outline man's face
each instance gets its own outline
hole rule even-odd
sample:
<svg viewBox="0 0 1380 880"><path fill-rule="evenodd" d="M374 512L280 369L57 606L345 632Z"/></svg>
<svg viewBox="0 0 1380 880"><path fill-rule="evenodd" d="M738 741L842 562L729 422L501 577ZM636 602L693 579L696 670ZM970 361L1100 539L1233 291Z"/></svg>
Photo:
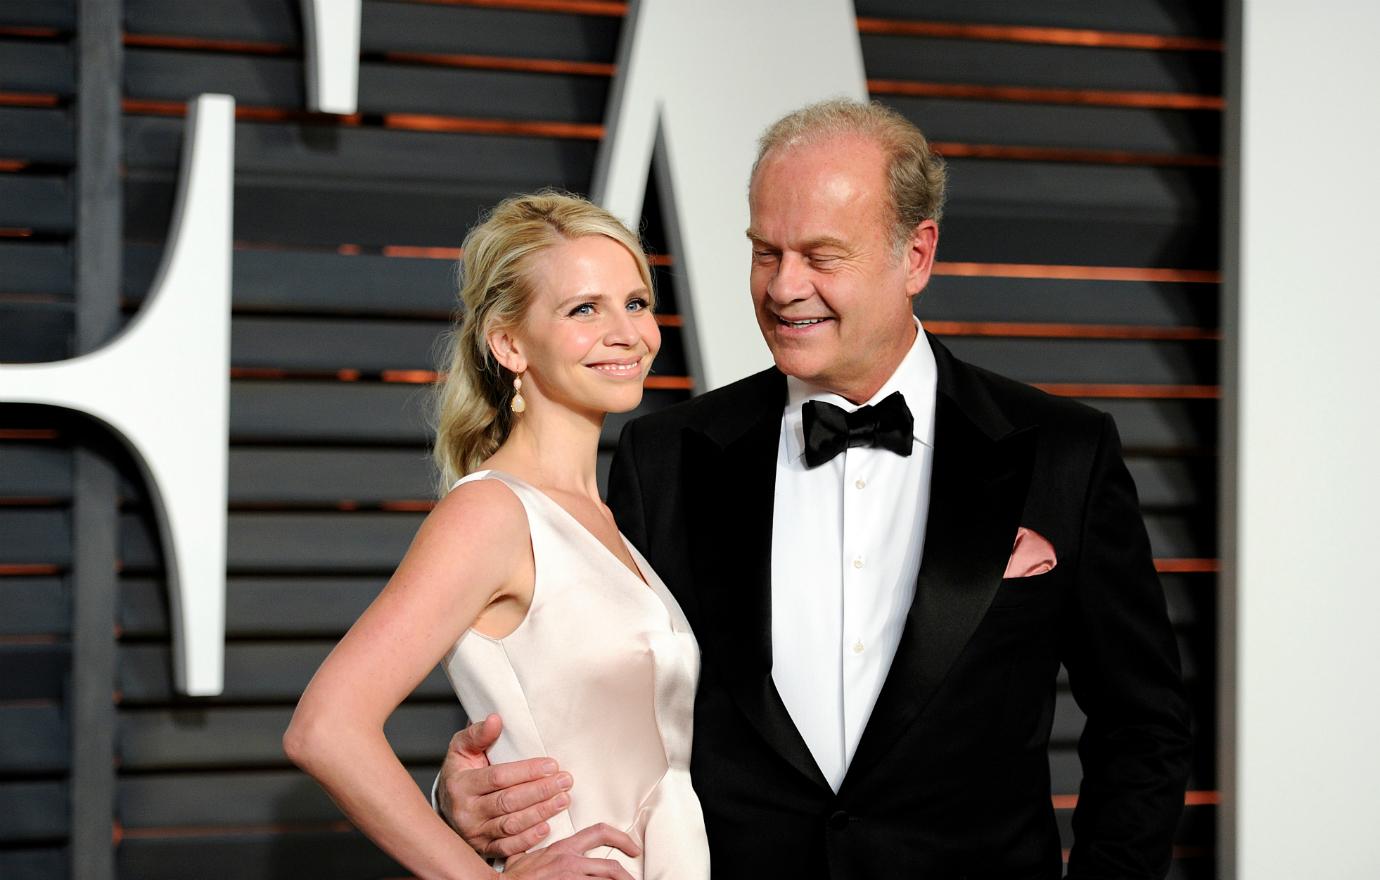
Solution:
<svg viewBox="0 0 1380 880"><path fill-rule="evenodd" d="M749 192L751 223L748 234L753 250L750 286L759 326L780 370L859 403L873 395L893 372L915 339L910 300L927 282L938 230L932 220L921 223L899 252L894 242L883 151L873 142L857 135L841 135L818 143L789 146L770 152L760 165Z"/></svg>

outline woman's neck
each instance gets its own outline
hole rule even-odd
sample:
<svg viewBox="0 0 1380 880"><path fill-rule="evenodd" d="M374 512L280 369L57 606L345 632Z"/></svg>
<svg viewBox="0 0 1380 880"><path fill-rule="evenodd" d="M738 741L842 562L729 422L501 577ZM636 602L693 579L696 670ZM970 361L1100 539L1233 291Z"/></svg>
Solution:
<svg viewBox="0 0 1380 880"><path fill-rule="evenodd" d="M508 472L543 488L598 497L596 464L603 414L585 415L548 402L543 406L529 406L527 412L513 417L513 426L507 438L484 466Z"/></svg>

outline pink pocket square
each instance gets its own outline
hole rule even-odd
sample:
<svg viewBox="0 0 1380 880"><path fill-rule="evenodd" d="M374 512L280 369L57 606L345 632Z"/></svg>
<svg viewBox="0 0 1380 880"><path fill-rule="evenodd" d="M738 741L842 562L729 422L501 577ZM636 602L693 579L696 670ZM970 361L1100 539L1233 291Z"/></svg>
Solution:
<svg viewBox="0 0 1380 880"><path fill-rule="evenodd" d="M1012 551L1003 576L1005 578L1020 578L1042 574L1051 570L1057 565L1057 558L1052 544L1038 533L1025 527L1020 527L1017 532Z"/></svg>

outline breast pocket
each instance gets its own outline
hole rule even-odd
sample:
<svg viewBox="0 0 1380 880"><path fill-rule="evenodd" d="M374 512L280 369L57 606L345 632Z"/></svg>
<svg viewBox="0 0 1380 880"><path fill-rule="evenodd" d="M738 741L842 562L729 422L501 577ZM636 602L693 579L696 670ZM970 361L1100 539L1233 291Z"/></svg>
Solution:
<svg viewBox="0 0 1380 880"><path fill-rule="evenodd" d="M1048 606L1054 602L1061 574L1057 567L1050 571L1032 576L1003 579L990 607L991 612L1001 611L1011 609L1029 609L1033 606Z"/></svg>

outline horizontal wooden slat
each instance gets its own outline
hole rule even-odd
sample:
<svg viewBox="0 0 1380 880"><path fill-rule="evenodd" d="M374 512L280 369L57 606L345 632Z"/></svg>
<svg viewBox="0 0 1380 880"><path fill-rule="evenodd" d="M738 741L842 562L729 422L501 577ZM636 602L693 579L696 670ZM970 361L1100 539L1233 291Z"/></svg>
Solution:
<svg viewBox="0 0 1380 880"><path fill-rule="evenodd" d="M1181 508L1200 506L1210 509L1216 504L1216 477L1217 461L1214 457L1199 456L1190 458L1144 457L1130 458L1127 463L1136 485L1142 507L1156 509Z"/></svg>
<svg viewBox="0 0 1380 880"><path fill-rule="evenodd" d="M1221 94L1221 56L1215 53L1154 51L1139 49L1093 47L865 33L860 36L865 70L869 79L917 80L985 85L1114 90L1201 94Z"/></svg>
<svg viewBox="0 0 1380 880"><path fill-rule="evenodd" d="M226 645L224 692L202 702L209 706L218 703L278 703L295 704L312 676L336 643L336 638L299 642L266 642L232 641ZM165 704L174 700L171 655L167 645L125 644L118 651L118 686L122 696L122 707L153 703ZM454 691L440 669L433 669L413 694L414 698L437 699L454 698Z"/></svg>
<svg viewBox="0 0 1380 880"><path fill-rule="evenodd" d="M53 28L63 30L71 30L76 23L75 0L8 0L4 4L0 4L0 24L8 25Z"/></svg>
<svg viewBox="0 0 1380 880"><path fill-rule="evenodd" d="M402 500L430 500L435 496L434 467L429 454L421 450L335 449L320 450L288 448L254 447L231 449L229 466L229 498L232 505L257 504L333 504L342 500L365 504Z"/></svg>
<svg viewBox="0 0 1380 880"><path fill-rule="evenodd" d="M1031 322L1077 321L1082 323L1215 328L1219 325L1218 291L1214 285L1137 282L1063 280L936 275L915 302L917 315L923 320L948 320Z"/></svg>
<svg viewBox="0 0 1380 880"><path fill-rule="evenodd" d="M0 299L0 362L42 362L65 359L72 355L72 337L74 333L74 317L72 304L63 302L6 302Z"/></svg>
<svg viewBox="0 0 1380 880"><path fill-rule="evenodd" d="M262 767L288 767L287 759L282 754L281 737L292 715L292 706L266 708L225 707L174 709L122 709L119 714L119 752L123 772L244 766ZM452 734L466 723L458 702L453 705L404 705L394 712L384 729L392 746L402 760L434 764L443 754Z"/></svg>
<svg viewBox="0 0 1380 880"><path fill-rule="evenodd" d="M877 95L878 100L906 116L933 141L1132 151L1150 154L1215 155L1220 151L1221 116L1217 111L1183 111L1068 105L1034 104L954 98Z"/></svg>
<svg viewBox="0 0 1380 880"><path fill-rule="evenodd" d="M53 636L34 643L0 643L0 668L5 672L0 678L0 701L60 700L67 689L67 680L71 665L71 646L65 640Z"/></svg>
<svg viewBox="0 0 1380 880"><path fill-rule="evenodd" d="M1213 448L1216 444L1218 428L1217 403L1211 400L1166 400L1086 400L1082 401L1112 415L1116 422L1123 446L1126 450L1147 451L1160 451L1190 449L1204 450Z"/></svg>
<svg viewBox="0 0 1380 880"><path fill-rule="evenodd" d="M12 108L0 107L0 158L17 159L38 163L70 164L74 160L75 130L69 110L50 108Z"/></svg>
<svg viewBox="0 0 1380 880"><path fill-rule="evenodd" d="M314 780L297 770L155 773L123 776L118 783L119 814L126 832L151 827L178 828L188 826L237 826L276 823L333 822L343 818L339 810ZM420 790L429 791L437 769L435 762L410 770ZM444 741L435 755L437 763L444 753ZM208 790L216 793L215 797L206 797Z"/></svg>
<svg viewBox="0 0 1380 880"><path fill-rule="evenodd" d="M1221 4L1201 3L1194 0L1160 0L1154 3L1145 3L1140 0L1103 0L1097 3L1014 4L1003 0L927 0L921 16L913 0L857 0L854 4L859 17L881 17L902 20L921 18L934 21L1090 29L1118 32L1129 32L1210 38L1221 38L1223 24Z"/></svg>
<svg viewBox="0 0 1380 880"><path fill-rule="evenodd" d="M339 638L381 590L390 572L368 576L290 576L276 577L232 576L227 579L226 614L226 634L233 638L260 637ZM118 613L120 626L126 635L145 637L167 637L169 631L166 586L160 579L140 577L121 577Z"/></svg>
<svg viewBox="0 0 1380 880"><path fill-rule="evenodd" d="M0 848L0 875L9 880L64 880L68 877L71 858L65 847L48 845Z"/></svg>
<svg viewBox="0 0 1380 880"><path fill-rule="evenodd" d="M422 113L467 117L595 123L602 121L609 84L608 78L519 72L453 69L370 62L362 62L359 73L359 108L361 113ZM297 109L304 105L302 61L298 59L245 55L190 53L161 49L131 48L125 53L127 96L136 99L184 101L206 90L230 94L246 105Z"/></svg>
<svg viewBox="0 0 1380 880"><path fill-rule="evenodd" d="M419 448L430 442L431 434L428 424L431 399L425 386L391 384L276 381L245 381L232 382L230 416L231 442L267 442L368 443L410 445ZM639 409L627 414L611 414L606 420L600 446L613 446L624 423L634 417L688 398L683 391L648 390Z"/></svg>
<svg viewBox="0 0 1380 880"><path fill-rule="evenodd" d="M28 175L0 175L0 228L17 228L52 234L65 234L73 229L74 205L71 187L66 177L48 174Z"/></svg>
<svg viewBox="0 0 1380 880"><path fill-rule="evenodd" d="M236 176L260 173L331 178L372 178L390 180L469 181L483 184L486 188L519 190L550 186L571 190L587 188L597 145L588 141L546 138L402 131L372 126L344 127L320 124L241 122L236 125ZM176 169L184 124L181 118L127 115L124 122L128 166ZM398 162L400 154L408 157L406 162Z"/></svg>
<svg viewBox="0 0 1380 880"><path fill-rule="evenodd" d="M356 831L328 831L272 826L233 833L209 833L154 837L138 837L123 840L116 853L116 869L121 877L136 877L142 880L184 880L189 876L217 877L221 880L262 880L267 877L329 877L333 880L376 880L381 877L403 877L407 873Z"/></svg>
<svg viewBox="0 0 1380 880"><path fill-rule="evenodd" d="M73 264L70 245L63 243L24 241L0 242L0 264L4 270L0 275L0 294L51 294L71 297Z"/></svg>
<svg viewBox="0 0 1380 880"><path fill-rule="evenodd" d="M1217 344L1211 341L1186 341L998 338L965 336L943 338L944 343L958 357L1019 381L1030 383L1075 383L1079 382L1180 385L1213 384L1216 380Z"/></svg>
<svg viewBox="0 0 1380 880"><path fill-rule="evenodd" d="M0 706L0 774L21 774L29 775L66 772L70 763L69 732L66 714L57 702L47 704Z"/></svg>
<svg viewBox="0 0 1380 880"><path fill-rule="evenodd" d="M56 577L0 577L0 635L31 635L46 634L62 636L70 632L70 589L66 580Z"/></svg>
<svg viewBox="0 0 1380 880"><path fill-rule="evenodd" d="M0 844L11 845L15 843L59 840L67 835L70 820L67 784L63 781L38 781L8 782L0 781Z"/></svg>
<svg viewBox="0 0 1380 880"><path fill-rule="evenodd" d="M71 95L75 89L73 50L66 42L25 40L0 37L0 90L24 93L55 93L61 95Z"/></svg>
<svg viewBox="0 0 1380 880"><path fill-rule="evenodd" d="M477 6L413 4L370 0L362 4L361 49L364 53L407 50L459 53L463 52L576 60L609 60L616 53L619 19L579 14ZM216 0L200 3L194 13L176 0L128 0L125 16L127 31L138 34L174 34L212 39L294 44L301 44L300 21L290 4L243 0Z"/></svg>

